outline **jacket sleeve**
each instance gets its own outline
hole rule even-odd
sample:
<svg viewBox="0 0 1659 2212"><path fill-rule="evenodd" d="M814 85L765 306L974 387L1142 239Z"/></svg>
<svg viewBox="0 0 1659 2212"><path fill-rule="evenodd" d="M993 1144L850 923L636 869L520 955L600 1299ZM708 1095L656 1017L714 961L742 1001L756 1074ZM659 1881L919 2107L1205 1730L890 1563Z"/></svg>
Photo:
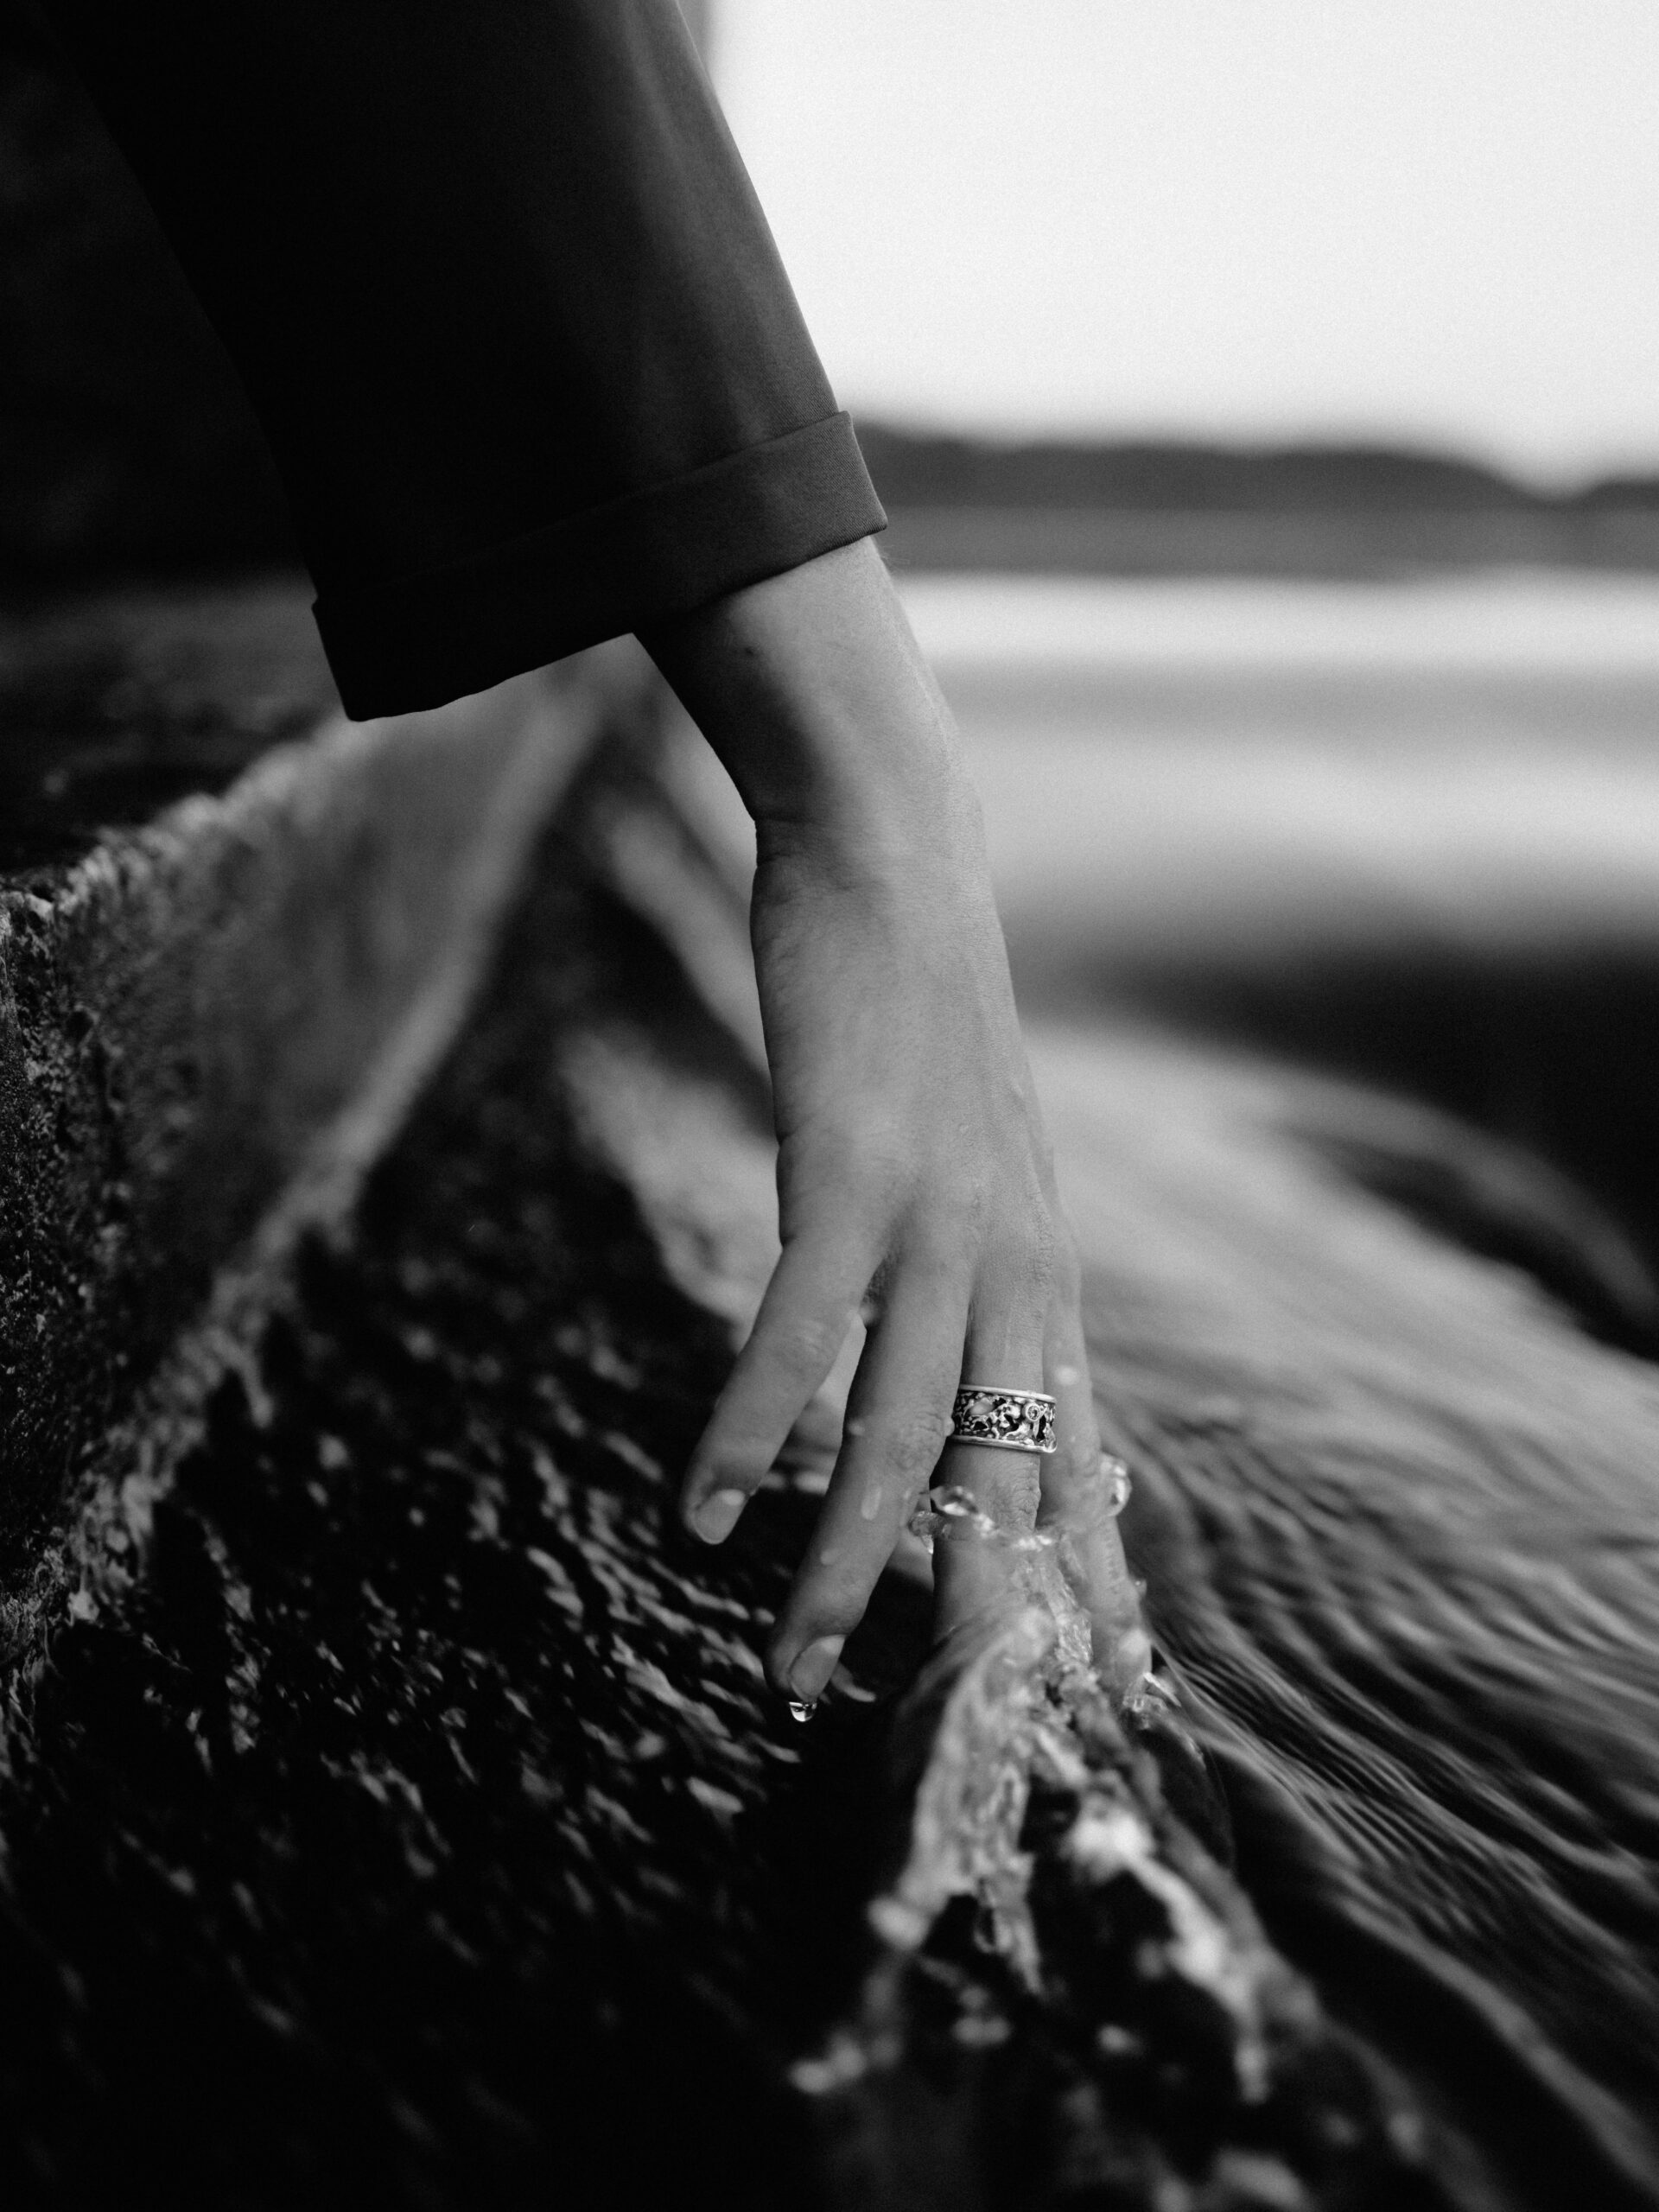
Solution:
<svg viewBox="0 0 1659 2212"><path fill-rule="evenodd" d="M284 478L318 593L316 614L347 711L359 717L435 704L591 643L679 613L882 527L885 519L800 317L768 229L674 0L49 0L49 15L156 207L180 259L248 385Z"/></svg>

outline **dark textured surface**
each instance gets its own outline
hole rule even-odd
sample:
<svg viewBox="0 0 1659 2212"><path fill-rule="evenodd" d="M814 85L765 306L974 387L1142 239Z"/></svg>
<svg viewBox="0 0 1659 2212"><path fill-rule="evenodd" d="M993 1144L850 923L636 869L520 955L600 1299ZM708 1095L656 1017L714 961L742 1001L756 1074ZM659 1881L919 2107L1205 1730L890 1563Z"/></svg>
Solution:
<svg viewBox="0 0 1659 2212"><path fill-rule="evenodd" d="M1017 1983L952 1908L921 1954L887 1949L864 1919L903 1827L882 1745L890 1712L926 1645L920 1593L893 1582L850 1651L846 1685L804 1736L764 1688L755 1651L816 1506L791 1478L762 1497L726 1552L693 1548L671 1522L671 1483L730 1356L728 1330L671 1284L632 1194L572 1124L570 1082L587 1039L638 1054L638 1084L727 1098L741 1128L756 1106L753 1078L685 988L672 959L556 839L478 1020L370 1188L348 1243L311 1251L245 1370L226 1377L135 1551L135 1503L106 1505L100 1564L13 1720L8 1777L0 2079L11 2202L250 2205L618 2203L715 2189L729 2205L919 2204L906 2175L969 2177L953 2204L1237 2208L1302 2201L1299 2171L1332 2206L1431 2202L1421 2164L1365 2065L1335 2047L1224 1876L1158 1814L1172 1851L1254 1987L1279 2055L1257 2089L1233 2045L1250 2039L1205 1972L1172 1975L1168 1913L1138 1877L1079 1887L1052 1854L1081 1808L1077 1775L1038 1788L1026 1840L1055 1870L1032 1904L1052 1961L1039 1993ZM785 2071L836 2042L838 2020L875 2032L875 2070L849 2107ZM1128 1808L1158 1805L1156 1765L1135 1767L1108 1719L1096 1729L1097 1784Z"/></svg>
<svg viewBox="0 0 1659 2212"><path fill-rule="evenodd" d="M150 824L173 802L226 789L268 747L315 728L334 701L302 582L278 577L263 584L167 590L130 588L10 601L0 613L0 1649L16 1632L18 1593L29 1580L17 1538L37 1541L58 1510L77 1451L122 1407L201 1287L189 1282L156 1294L171 1255L167 1224L140 1217L156 1156L180 1146L212 1083L209 1053L164 1001L202 989L202 964L180 959L166 878L191 841L176 826L124 844L118 833ZM146 1041L168 1066L173 1096L149 1112ZM237 925L224 901L195 917L224 941ZM238 1136L248 1157L219 1186L245 1177L253 1151L245 1121ZM143 1037L145 1002L164 1009L156 1036ZM219 1258L211 1232L198 1242L207 1268ZM91 876L74 867L96 853Z"/></svg>
<svg viewBox="0 0 1659 2212"><path fill-rule="evenodd" d="M666 1287L626 1199L598 1173L575 1178L556 1099L533 1067L536 974L519 969L516 1019L485 1039L376 1181L354 1257L310 1256L298 1308L260 1347L261 1425L241 1382L226 1382L157 1522L151 1565L128 1604L75 1624L58 1644L9 1794L9 2133L14 2157L68 2193L206 2189L231 2202L500 2201L584 2172L619 2189L634 2162L666 2181L733 2051L719 2037L721 2004L753 2010L758 1896L729 1847L770 1766L795 1759L777 1724L753 1737L756 1665L742 1633L778 1580L750 1557L688 1580L675 1541L659 1541L666 1494L658 1464L684 1452L721 1358L709 1325ZM652 2091L653 2128L627 2126L630 2039L666 2039L680 2063ZM750 2083L754 2164L772 2166L767 2083Z"/></svg>
<svg viewBox="0 0 1659 2212"><path fill-rule="evenodd" d="M111 1419L129 1418L177 1337L214 1300L215 1327L274 1263L270 1239L292 1240L297 1217L270 1214L279 1196L353 1181L452 1038L490 959L495 930L540 823L600 728L629 713L630 680L609 662L577 664L439 713L355 731L337 721L264 758L219 800L199 794L136 830L107 836L71 868L0 890L0 1614L8 1648L52 1600L59 1525L90 1474ZM231 600L216 671L234 701L240 599Z"/></svg>

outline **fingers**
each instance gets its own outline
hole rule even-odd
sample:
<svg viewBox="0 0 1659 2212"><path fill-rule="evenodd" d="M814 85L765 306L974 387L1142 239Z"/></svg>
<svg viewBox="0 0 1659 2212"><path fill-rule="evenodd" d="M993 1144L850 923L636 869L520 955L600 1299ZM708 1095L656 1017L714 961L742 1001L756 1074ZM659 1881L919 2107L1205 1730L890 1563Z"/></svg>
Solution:
<svg viewBox="0 0 1659 2212"><path fill-rule="evenodd" d="M825 1379L855 1317L877 1256L850 1237L838 1243L804 1238L786 1246L771 1278L748 1341L740 1353L688 1469L681 1495L681 1516L691 1531L712 1544L723 1541L775 1461L801 1411Z"/></svg>
<svg viewBox="0 0 1659 2212"><path fill-rule="evenodd" d="M1056 1401L1057 1451L1043 1462L1039 1525L1058 1535L1060 1566L1078 1602L1089 1614L1094 1662L1107 1687L1120 1694L1134 1685L1150 1662L1150 1647L1119 1533L1110 1462L1104 1468L1081 1320L1080 1295L1075 1261L1067 1253L1062 1282L1049 1313L1046 1347L1047 1388Z"/></svg>
<svg viewBox="0 0 1659 2212"><path fill-rule="evenodd" d="M1056 1249L1046 1215L1029 1220L983 1262L971 1300L944 1263L912 1257L893 1265L887 1306L870 1331L851 1395L842 1446L810 1549L773 1634L766 1667L776 1687L808 1703L821 1694L920 1494L931 1483L966 1491L994 1530L1017 1536L1039 1525L1058 1534L1059 1566L1089 1618L1095 1663L1110 1688L1126 1691L1144 1670L1150 1650L1116 1522L1111 1472L1103 1471L1081 1322L1078 1273L1068 1243ZM722 1541L778 1458L793 1425L832 1367L874 1272L877 1255L850 1237L791 1243L775 1269L753 1328L694 1456L681 1498L686 1524L709 1542ZM1028 1549L975 1538L966 1522L957 1540L944 1537L935 1547L936 1627L941 1638L1030 1596ZM1012 1390L1048 1390L1056 1399L1058 1449L1052 1456L948 1441L951 1402L961 1382Z"/></svg>
<svg viewBox="0 0 1659 2212"><path fill-rule="evenodd" d="M1046 1319L1044 1355L1046 1389L1056 1401L1056 1452L1044 1461L1041 1506L1045 1520L1067 1521L1094 1492L1102 1446L1081 1325L1079 1279L1075 1260L1068 1250L1061 1279Z"/></svg>
<svg viewBox="0 0 1659 2212"><path fill-rule="evenodd" d="M809 1550L773 1634L766 1665L775 1686L809 1703L820 1694L833 1671L846 1637L856 1625L915 1502L932 1478L945 1439L960 1363L967 1306L966 1289L954 1289L934 1270L915 1265L897 1270L887 1307L871 1331L850 1395L843 1444Z"/></svg>

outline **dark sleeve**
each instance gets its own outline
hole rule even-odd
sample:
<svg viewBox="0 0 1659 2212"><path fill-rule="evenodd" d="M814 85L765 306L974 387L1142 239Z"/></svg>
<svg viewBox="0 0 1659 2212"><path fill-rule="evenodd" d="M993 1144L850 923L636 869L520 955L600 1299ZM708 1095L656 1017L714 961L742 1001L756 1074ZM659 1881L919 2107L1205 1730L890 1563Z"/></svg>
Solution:
<svg viewBox="0 0 1659 2212"><path fill-rule="evenodd" d="M48 11L139 177L253 397L282 470L318 590L317 617L348 713L361 716L435 704L607 637L677 614L881 528L884 518L799 315L760 207L673 0L49 0Z"/></svg>

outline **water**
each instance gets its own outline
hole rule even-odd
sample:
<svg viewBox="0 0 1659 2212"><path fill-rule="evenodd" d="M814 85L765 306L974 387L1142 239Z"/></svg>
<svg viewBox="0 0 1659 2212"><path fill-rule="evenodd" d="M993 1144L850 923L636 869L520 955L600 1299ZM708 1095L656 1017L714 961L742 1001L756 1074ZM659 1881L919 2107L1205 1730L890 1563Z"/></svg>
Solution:
<svg viewBox="0 0 1659 2212"><path fill-rule="evenodd" d="M929 1656L928 1603L914 1577L886 1578L810 1729L799 1729L764 1680L757 1652L809 1541L834 1443L811 1427L720 1549L694 1545L673 1518L675 1482L730 1360L723 1313L664 1278L677 1205L700 1249L678 1261L704 1287L745 1275L771 1217L770 1161L753 1078L740 1079L663 943L622 916L594 860L604 839L580 814L552 832L475 1020L375 1174L350 1235L303 1254L289 1294L214 1388L200 1429L168 1421L88 1517L95 1561L10 1733L0 1796L0 2193L7 2202L217 2202L270 2206L652 2203L699 2191L725 2204L1075 2207L1097 2182L1116 2203L1245 2212L1329 2180L1318 2202L1422 2211L1421 2159L1401 2153L1370 2076L1350 2069L1213 1866L1176 1857L1142 1770L1196 1764L1150 1680L1123 1736L1052 1602ZM1004 1554L1032 1594L1071 1574L1067 1544L1009 1538ZM912 1819L893 1793L896 1707L923 1767ZM939 1496L944 1555L976 1511ZM1105 1461L1097 1510L1123 1503L1122 1471Z"/></svg>
<svg viewBox="0 0 1659 2212"><path fill-rule="evenodd" d="M1628 1239L1638 1274L1656 1251L1651 1131L1659 1101L1659 593L1649 581L1533 577L1406 586L1162 585L925 578L907 587L914 619L963 726L1062 1167L1089 1272L1094 1374L1138 1481L1125 1532L1230 1787L1245 1880L1272 1928L1338 2012L1377 2038L1471 2151L1471 2195L1546 2204L1659 2202L1659 1374L1540 1295L1545 1250ZM1362 1092L1255 1057L1263 1042L1305 1068L1363 1071ZM1195 1025L1226 1032L1225 1050L1184 1040ZM1440 1116L1445 1104L1486 1123L1486 1136ZM1590 1185L1600 1211L1545 1169Z"/></svg>
<svg viewBox="0 0 1659 2212"><path fill-rule="evenodd" d="M1617 587L1363 593L918 584L981 776L1064 1185L1088 1265L1087 1332L1111 1446L1135 1471L1122 1523L1181 1701L1225 1774L1243 1878L1278 1942L1440 2126L1433 2161L1460 2208L1659 2204L1659 1546L1656 1546L1655 1193L1653 672L1641 594ZM758 1497L732 1547L708 1554L674 1533L671 1486L723 1371L730 1301L772 1198L756 1089L614 887L582 887L591 835L550 851L480 1016L380 1173L348 1247L307 1253L292 1306L223 1385L156 1515L149 1561L84 1593L7 1755L0 2162L16 2201L155 2193L276 2203L538 2202L575 2159L583 2202L683 2193L690 2147L714 2146L729 2202L810 2202L814 2158L769 2056L806 2050L853 2005L875 1857L880 1688L913 1679L927 1631L918 1585L893 1577L814 1724L798 1729L764 1685L754 1653L807 1540L817 1496L792 1477ZM1056 2000L1036 2024L1124 2069L1116 2124L1166 2136L1170 2047L1203 2056L1211 2025L1122 1924L1035 1880ZM1321 2089L1266 2113L1189 2065L1177 2134L1226 2133L1230 2194L1145 2188L1128 2202L1294 2204L1297 2173L1261 2157L1263 2128L1299 2154ZM1055 1802L1039 1808L1099 1887L1157 1867L1120 1806ZM962 1967L950 2042L978 2065L1004 2028ZM983 2099L1006 2174L1030 2158L1025 2105ZM1049 2044L1055 2118L1074 2119L1079 2050ZM686 964L729 1007L712 925ZM940 2180L930 2104L896 2129ZM695 1302L662 1279L676 1211ZM1263 1056L1264 1038L1306 1067L1362 1066L1359 1090ZM1421 2203L1334 2182L1322 2203ZM1155 2035L1100 2015L1128 1987ZM628 1155L626 1173L589 1155L588 1125ZM1435 609L1437 652L1407 648Z"/></svg>
<svg viewBox="0 0 1659 2212"><path fill-rule="evenodd" d="M1005 922L1032 969L1085 945L1130 961L1199 953L1245 935L1268 950L1413 935L1477 943L1542 942L1651 923L1659 898L1659 587L1652 579L1531 575L1398 585L1097 582L1036 578L918 578L905 591L914 622L961 722L984 800Z"/></svg>

